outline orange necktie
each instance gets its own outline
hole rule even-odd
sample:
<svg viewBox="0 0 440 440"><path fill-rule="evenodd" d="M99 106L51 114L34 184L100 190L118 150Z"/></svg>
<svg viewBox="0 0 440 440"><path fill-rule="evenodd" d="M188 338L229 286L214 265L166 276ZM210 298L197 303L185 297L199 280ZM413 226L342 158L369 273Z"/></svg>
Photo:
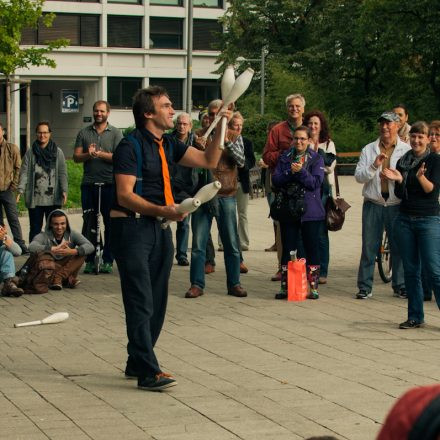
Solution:
<svg viewBox="0 0 440 440"><path fill-rule="evenodd" d="M165 202L166 206L174 204L174 200L172 192L169 172L168 165L166 158L165 153L163 146L163 139L159 140L154 139L154 142L158 145L158 149L161 160L162 169L162 173L164 184L164 190Z"/></svg>

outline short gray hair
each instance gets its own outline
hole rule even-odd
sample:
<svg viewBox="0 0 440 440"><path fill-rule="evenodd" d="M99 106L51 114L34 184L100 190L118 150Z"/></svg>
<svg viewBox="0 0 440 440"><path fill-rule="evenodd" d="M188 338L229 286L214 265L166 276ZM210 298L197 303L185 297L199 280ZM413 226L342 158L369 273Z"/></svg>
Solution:
<svg viewBox="0 0 440 440"><path fill-rule="evenodd" d="M221 99L216 99L212 101L211 101L208 106L208 112L212 110L214 108L221 108L223 103Z"/></svg>
<svg viewBox="0 0 440 440"><path fill-rule="evenodd" d="M302 103L302 104L305 109L306 103L304 96L302 94L296 93L298 94L292 94L286 97L285 101L286 107L288 106L289 102L295 99L299 99Z"/></svg>
<svg viewBox="0 0 440 440"><path fill-rule="evenodd" d="M176 118L176 122L177 122L183 117L187 117L189 120L190 125L192 126L192 120L191 115L187 114L189 113L183 112L179 114Z"/></svg>

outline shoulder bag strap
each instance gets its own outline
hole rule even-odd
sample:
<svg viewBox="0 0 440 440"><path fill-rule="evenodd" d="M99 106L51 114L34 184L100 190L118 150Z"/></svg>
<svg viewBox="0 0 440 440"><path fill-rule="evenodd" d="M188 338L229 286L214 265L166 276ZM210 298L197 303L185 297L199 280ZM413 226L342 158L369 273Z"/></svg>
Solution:
<svg viewBox="0 0 440 440"><path fill-rule="evenodd" d="M129 135L126 137L135 147L135 151L137 162L137 172L135 189L135 193L138 195L142 196L142 179L143 181L142 174L142 151L140 143L133 135Z"/></svg>
<svg viewBox="0 0 440 440"><path fill-rule="evenodd" d="M337 170L337 166L335 166L334 171L335 182L336 190L336 198L339 198L340 196L339 184Z"/></svg>

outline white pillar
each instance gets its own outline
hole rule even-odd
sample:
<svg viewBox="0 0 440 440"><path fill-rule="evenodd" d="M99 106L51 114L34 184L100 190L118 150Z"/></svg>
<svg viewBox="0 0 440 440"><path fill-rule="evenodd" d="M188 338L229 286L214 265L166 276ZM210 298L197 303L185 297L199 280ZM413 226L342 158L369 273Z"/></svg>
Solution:
<svg viewBox="0 0 440 440"><path fill-rule="evenodd" d="M11 117L11 133L9 137L8 137L10 141L20 146L20 94L19 90L15 91L17 89L20 87L20 83L11 83L11 91L13 91L11 95L11 102L12 106ZM19 77L15 75L14 79L19 79Z"/></svg>

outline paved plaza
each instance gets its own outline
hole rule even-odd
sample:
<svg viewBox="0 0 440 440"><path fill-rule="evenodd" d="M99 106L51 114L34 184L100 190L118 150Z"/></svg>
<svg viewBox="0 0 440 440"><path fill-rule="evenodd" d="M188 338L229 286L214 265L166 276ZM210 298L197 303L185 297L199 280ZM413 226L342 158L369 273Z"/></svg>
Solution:
<svg viewBox="0 0 440 440"><path fill-rule="evenodd" d="M185 299L184 294L189 286L189 268L175 265L171 276L168 314L156 351L164 371L173 372L179 385L161 394L137 390L135 381L125 379L126 338L118 275L81 275L82 282L77 289L19 298L0 298L0 440L64 440L101 439L210 440L247 439L292 440L327 434L342 439L362 440L374 439L388 410L397 397L412 386L438 382L440 378L440 315L434 302L425 304L427 327L414 330L399 330L396 325L406 319L406 300L393 297L390 285L383 284L376 273L373 299L354 300L361 239L361 186L349 176L340 178L342 194L351 205L343 230L331 234L331 264L328 284L320 288L320 300L291 303L272 299L279 285L268 280L276 269L276 254L263 251L273 243L273 231L265 198L252 199L249 205L251 249L243 254L250 271L242 277L242 285L250 292L247 298L237 298L226 295L223 253L217 253L217 271L207 277L206 295L196 299ZM58 311L69 311L70 319L60 324L13 329L13 323L39 319ZM80 230L81 217L75 213L71 221ZM18 257L18 267L24 262L24 257ZM23 223L27 235L27 220L24 216Z"/></svg>

